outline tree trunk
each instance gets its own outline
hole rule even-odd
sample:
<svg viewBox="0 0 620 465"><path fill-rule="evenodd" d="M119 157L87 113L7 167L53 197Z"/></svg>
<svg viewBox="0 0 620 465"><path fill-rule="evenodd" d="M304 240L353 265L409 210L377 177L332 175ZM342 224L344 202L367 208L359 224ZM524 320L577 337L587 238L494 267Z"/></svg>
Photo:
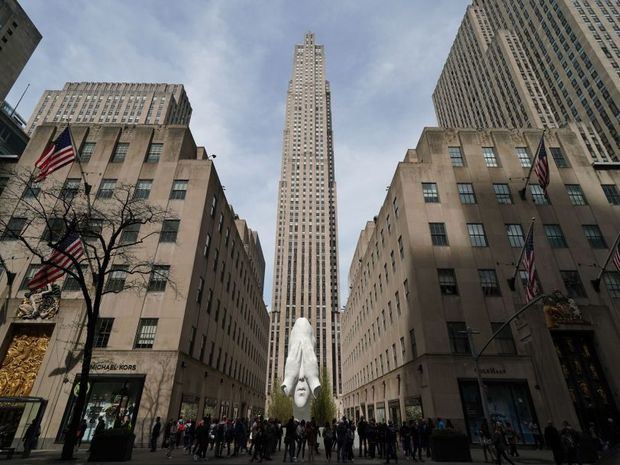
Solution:
<svg viewBox="0 0 620 465"><path fill-rule="evenodd" d="M96 316L89 316L87 322L87 329L86 340L84 346L82 366L79 385L79 391L77 396L69 425L66 432L62 451L61 460L72 460L77 440L77 432L82 419L83 413L85 407L92 355L95 334Z"/></svg>

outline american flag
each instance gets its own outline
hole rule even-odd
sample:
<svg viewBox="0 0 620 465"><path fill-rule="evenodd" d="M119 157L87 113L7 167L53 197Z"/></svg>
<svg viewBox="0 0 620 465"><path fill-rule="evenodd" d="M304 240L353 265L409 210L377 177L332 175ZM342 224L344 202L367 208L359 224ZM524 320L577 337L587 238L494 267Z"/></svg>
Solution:
<svg viewBox="0 0 620 465"><path fill-rule="evenodd" d="M541 139L537 149L536 160L534 170L538 179L539 183L542 189L546 192L547 187L550 181L549 174L549 168L547 155L544 142L544 135Z"/></svg>
<svg viewBox="0 0 620 465"><path fill-rule="evenodd" d="M47 146L35 163L35 165L39 170L37 175L34 181L38 182L44 179L50 174L64 166L73 162L77 156L76 151L73 145L69 127L66 127L56 139Z"/></svg>
<svg viewBox="0 0 620 465"><path fill-rule="evenodd" d="M524 247L523 263L526 273L526 299L528 303L538 295L538 288L536 276L535 260L533 238L533 225L531 226L526 239Z"/></svg>
<svg viewBox="0 0 620 465"><path fill-rule="evenodd" d="M620 241L616 241L616 244L615 249L613 253L613 262L619 272L620 270Z"/></svg>
<svg viewBox="0 0 620 465"><path fill-rule="evenodd" d="M60 267L65 268L71 267L72 263L72 259L77 260L83 255L84 250L80 235L74 232L68 234L64 239L57 244L56 248L51 254L47 261L51 263L43 265L35 274L28 284L29 289L39 289L55 281L65 273Z"/></svg>

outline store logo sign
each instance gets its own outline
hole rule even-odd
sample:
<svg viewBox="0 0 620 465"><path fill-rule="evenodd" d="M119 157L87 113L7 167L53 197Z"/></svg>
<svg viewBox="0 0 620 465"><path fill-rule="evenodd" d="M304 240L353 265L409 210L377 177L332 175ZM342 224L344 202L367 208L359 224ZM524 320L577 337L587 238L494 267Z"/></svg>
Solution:
<svg viewBox="0 0 620 465"><path fill-rule="evenodd" d="M91 363L91 370L102 371L136 371L137 367L137 364L121 363L115 363L109 362L103 361L105 362L95 362Z"/></svg>

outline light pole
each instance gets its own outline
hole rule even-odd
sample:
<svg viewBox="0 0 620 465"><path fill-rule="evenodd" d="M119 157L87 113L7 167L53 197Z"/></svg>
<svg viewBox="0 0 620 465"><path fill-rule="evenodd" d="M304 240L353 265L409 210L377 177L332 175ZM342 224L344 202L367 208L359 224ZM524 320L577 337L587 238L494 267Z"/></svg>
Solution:
<svg viewBox="0 0 620 465"><path fill-rule="evenodd" d="M545 294L540 294L523 306L506 321L492 335L477 353L475 349L473 337L474 334L479 334L479 331L476 331L469 327L464 331L460 331L459 333L467 335L468 341L473 359L474 359L474 366L476 373L477 383L484 417L488 425L490 425L490 420L486 396L482 376L480 372L479 365L480 358L493 340L516 318L546 296Z"/></svg>

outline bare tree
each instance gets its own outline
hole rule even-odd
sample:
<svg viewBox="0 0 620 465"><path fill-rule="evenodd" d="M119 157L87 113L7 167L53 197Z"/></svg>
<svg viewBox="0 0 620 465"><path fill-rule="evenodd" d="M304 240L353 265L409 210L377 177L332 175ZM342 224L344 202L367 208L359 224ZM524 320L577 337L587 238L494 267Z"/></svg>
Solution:
<svg viewBox="0 0 620 465"><path fill-rule="evenodd" d="M3 192L0 207L0 228L5 234L11 234L26 254L30 254L43 265L48 265L61 270L76 281L82 293L86 315L86 330L78 392L73 412L65 437L61 459L72 459L78 430L84 410L97 322L103 297L110 293L124 292L130 289L145 290L152 278L167 281L176 292L174 282L170 280L167 269L158 268L145 253L140 253L145 240L154 235L159 235L164 218L169 218L163 208L149 203L141 191L130 185L120 185L108 190L101 190L93 196L87 183L77 185L56 183L48 179L40 186L33 183L32 173L25 171L12 171L8 185ZM71 233L78 233L83 240L84 255L78 259L60 249L58 244ZM48 259L54 250L70 259L70 265L63 267ZM15 223L9 224L11 218L23 218L20 230L16 230Z"/></svg>

